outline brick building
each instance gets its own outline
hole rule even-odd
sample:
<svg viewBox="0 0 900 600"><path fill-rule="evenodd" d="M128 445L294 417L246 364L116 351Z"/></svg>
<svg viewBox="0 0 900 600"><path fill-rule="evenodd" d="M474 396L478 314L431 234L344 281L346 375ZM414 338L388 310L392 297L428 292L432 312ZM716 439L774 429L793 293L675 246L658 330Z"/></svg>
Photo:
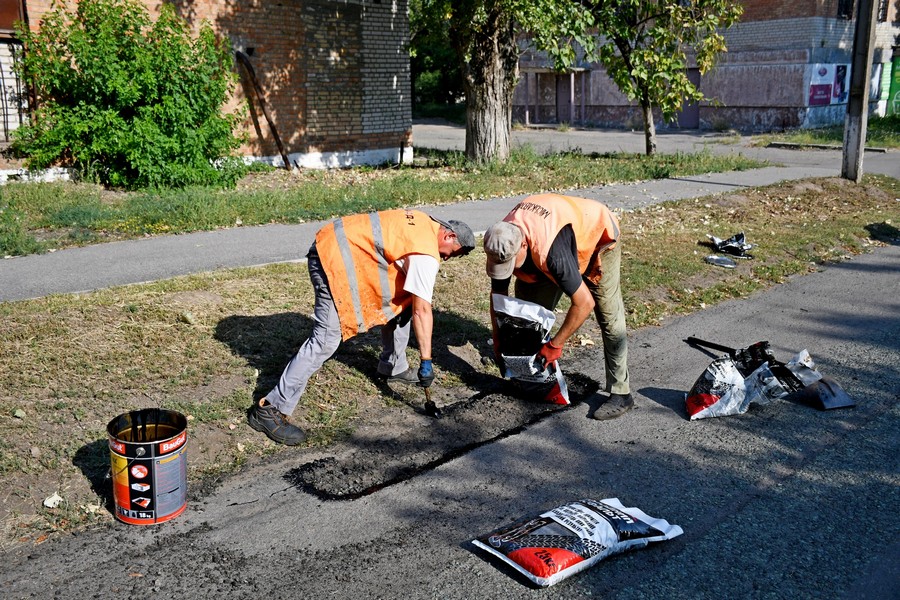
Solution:
<svg viewBox="0 0 900 600"><path fill-rule="evenodd" d="M710 129L734 128L746 131L765 131L842 123L846 112L855 19L854 0L742 0L744 12L739 23L724 32L727 48L715 69L701 76L698 69L689 69L689 77L711 101L685 107L674 126L657 121L658 126ZM571 72L560 74L552 71L541 54L527 50L520 60L520 81L514 96L513 120L528 123L573 123L597 126L643 128L640 108L621 94L600 64L581 62ZM900 19L897 0L874 0L878 8L871 90L870 112L884 116L886 111L900 111L900 98L888 98L892 71L900 69Z"/></svg>
<svg viewBox="0 0 900 600"><path fill-rule="evenodd" d="M241 82L228 109L233 110L246 101L249 108L243 128L249 139L240 151L246 156L281 166L283 152L293 165L304 167L332 167L412 160L408 14L405 0L172 0L178 13L196 28L204 20L210 23L218 34L230 41ZM22 51L13 36L12 22L19 18L36 28L51 5L51 0L0 0L0 81L3 115L0 125L0 143L19 122L23 97L20 83L11 80L13 53ZM161 0L142 0L153 15L159 11Z"/></svg>

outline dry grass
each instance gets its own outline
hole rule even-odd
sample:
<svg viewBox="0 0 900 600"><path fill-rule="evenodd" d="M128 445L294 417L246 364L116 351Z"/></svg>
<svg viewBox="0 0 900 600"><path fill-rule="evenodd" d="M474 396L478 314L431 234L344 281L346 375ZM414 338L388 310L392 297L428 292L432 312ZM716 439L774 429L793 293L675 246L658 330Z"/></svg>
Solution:
<svg viewBox="0 0 900 600"><path fill-rule="evenodd" d="M158 406L179 410L190 418L190 480L196 483L234 470L248 460L284 450L245 426L245 411L254 397L269 389L308 330L312 296L305 265L276 265L260 268L231 270L76 295L64 295L0 305L0 482L5 543L39 541L50 532L108 519L105 477L109 462L105 428L112 417L135 408ZM726 298L739 297L815 269L820 261L839 260L900 236L900 181L870 176L862 187L837 179L807 181L652 207L622 215L626 304L632 329L656 323L667 315L698 310ZM294 417L311 432L310 445L326 445L373 411L409 411L402 398L386 397L372 381L378 352L377 331L350 340L313 380ZM476 352L488 353L488 284L483 271L483 252L443 264L435 295L436 324L435 359L445 381L453 382L449 348L470 344ZM756 257L729 271L704 264L706 233L722 238L744 230ZM65 499L58 509L45 509L40 502L55 492ZM600 338L595 323L589 322L580 333L587 338ZM598 351L575 342L567 352Z"/></svg>

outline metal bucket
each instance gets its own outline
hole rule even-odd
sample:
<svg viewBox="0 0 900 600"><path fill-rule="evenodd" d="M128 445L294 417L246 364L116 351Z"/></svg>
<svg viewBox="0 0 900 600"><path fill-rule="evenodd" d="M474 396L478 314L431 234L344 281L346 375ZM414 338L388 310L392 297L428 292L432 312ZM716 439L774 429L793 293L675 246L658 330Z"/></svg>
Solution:
<svg viewBox="0 0 900 600"><path fill-rule="evenodd" d="M127 412L111 420L107 427L111 457L115 517L128 524L147 525L164 522L177 516L185 510L187 497L187 468L186 464L187 418L179 412L155 408Z"/></svg>

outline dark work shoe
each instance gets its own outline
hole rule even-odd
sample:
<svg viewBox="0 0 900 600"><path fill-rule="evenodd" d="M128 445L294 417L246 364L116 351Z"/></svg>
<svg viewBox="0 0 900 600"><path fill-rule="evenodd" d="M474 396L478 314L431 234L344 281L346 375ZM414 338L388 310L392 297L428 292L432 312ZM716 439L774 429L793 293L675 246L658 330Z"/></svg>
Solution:
<svg viewBox="0 0 900 600"><path fill-rule="evenodd" d="M401 383L405 384L418 385L420 380L415 369L411 367L405 371L392 376L380 375L382 380L391 383Z"/></svg>
<svg viewBox="0 0 900 600"><path fill-rule="evenodd" d="M268 437L276 442L290 446L301 444L307 437L302 429L289 422L286 416L281 413L273 406L267 403L263 406L257 404L248 411L248 424L255 430L265 433Z"/></svg>
<svg viewBox="0 0 900 600"><path fill-rule="evenodd" d="M633 408L634 402L630 393L625 395L619 394L610 394L609 399L600 406L594 413L592 417L597 420L610 420L621 416Z"/></svg>

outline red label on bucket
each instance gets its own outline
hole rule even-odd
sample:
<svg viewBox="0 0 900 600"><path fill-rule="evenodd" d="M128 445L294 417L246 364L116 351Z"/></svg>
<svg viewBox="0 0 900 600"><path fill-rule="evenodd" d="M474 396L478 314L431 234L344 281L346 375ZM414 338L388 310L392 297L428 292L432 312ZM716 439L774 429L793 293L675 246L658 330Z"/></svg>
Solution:
<svg viewBox="0 0 900 600"><path fill-rule="evenodd" d="M186 431L184 431L175 438L169 441L160 444L160 454L165 454L173 451L179 448L185 443L186 439Z"/></svg>
<svg viewBox="0 0 900 600"><path fill-rule="evenodd" d="M124 444L112 438L110 438L109 442L109 446L111 450L120 454L125 454L126 450Z"/></svg>

